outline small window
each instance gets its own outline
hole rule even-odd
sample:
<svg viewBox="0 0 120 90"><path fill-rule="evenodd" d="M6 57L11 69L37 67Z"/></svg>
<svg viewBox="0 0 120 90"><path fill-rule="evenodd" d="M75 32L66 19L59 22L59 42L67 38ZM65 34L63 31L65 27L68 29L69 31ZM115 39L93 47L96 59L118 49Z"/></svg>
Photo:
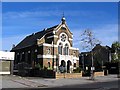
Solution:
<svg viewBox="0 0 120 90"><path fill-rule="evenodd" d="M61 43L60 43L58 47L58 54L59 54L63 55L62 54L63 50L62 52L63 47Z"/></svg>
<svg viewBox="0 0 120 90"><path fill-rule="evenodd" d="M65 44L64 53L64 55L68 55L69 51L69 49L68 44Z"/></svg>
<svg viewBox="0 0 120 90"><path fill-rule="evenodd" d="M47 54L50 54L50 48L47 49Z"/></svg>

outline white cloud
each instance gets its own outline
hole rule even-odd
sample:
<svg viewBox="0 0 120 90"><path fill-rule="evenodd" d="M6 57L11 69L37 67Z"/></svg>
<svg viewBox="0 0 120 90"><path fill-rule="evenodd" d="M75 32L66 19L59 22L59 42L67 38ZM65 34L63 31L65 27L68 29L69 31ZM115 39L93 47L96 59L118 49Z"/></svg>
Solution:
<svg viewBox="0 0 120 90"><path fill-rule="evenodd" d="M37 18L42 16L46 17L47 16L55 16L62 15L57 11L24 11L22 12L9 12L3 13L3 18L8 19L9 18L13 19L18 18Z"/></svg>
<svg viewBox="0 0 120 90"><path fill-rule="evenodd" d="M28 11L14 12L16 11L11 12L7 12L3 13L3 18L7 19L10 18L8 19L12 18L10 19L21 18L36 18L40 17L53 16L62 16L64 9L59 9L56 7L55 9L51 9L50 11L49 9L42 11L44 10L39 10L38 8L36 12L36 10L32 11ZM80 16L86 18L84 17L89 18L95 18L95 17L99 18L99 14L101 17L106 17L104 16L109 14L108 13L101 11L93 11L83 10L85 11L81 10L73 10L75 9L71 10L69 10L69 9L65 11L65 16Z"/></svg>

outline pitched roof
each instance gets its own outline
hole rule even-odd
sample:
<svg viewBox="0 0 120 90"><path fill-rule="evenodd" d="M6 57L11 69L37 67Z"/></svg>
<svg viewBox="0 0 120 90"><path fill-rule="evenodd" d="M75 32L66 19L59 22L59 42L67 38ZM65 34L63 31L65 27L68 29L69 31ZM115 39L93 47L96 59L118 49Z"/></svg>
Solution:
<svg viewBox="0 0 120 90"><path fill-rule="evenodd" d="M45 30L45 29L42 31L38 32L34 34L32 34L28 36L26 36L26 38L21 41L18 45L13 48L12 49L12 50L16 50L20 49L31 46L36 44L37 39L39 39L43 37L47 32L51 31L59 25L55 25L55 26L48 28Z"/></svg>

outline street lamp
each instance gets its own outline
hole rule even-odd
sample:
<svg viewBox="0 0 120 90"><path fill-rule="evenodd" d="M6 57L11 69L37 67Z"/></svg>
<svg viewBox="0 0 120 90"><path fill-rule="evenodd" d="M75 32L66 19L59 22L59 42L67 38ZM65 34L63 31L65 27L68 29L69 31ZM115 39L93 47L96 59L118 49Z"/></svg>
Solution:
<svg viewBox="0 0 120 90"><path fill-rule="evenodd" d="M81 54L82 58L82 63L83 65L82 64L83 68L83 72L84 70L84 54Z"/></svg>
<svg viewBox="0 0 120 90"><path fill-rule="evenodd" d="M93 58L93 52L91 51L92 62L91 69L91 80L94 80L94 74L93 69L94 71L94 67L93 63L94 65Z"/></svg>
<svg viewBox="0 0 120 90"><path fill-rule="evenodd" d="M85 54L81 54L82 58L83 70L84 72L85 68L85 60L84 56L87 56L87 54L83 55Z"/></svg>

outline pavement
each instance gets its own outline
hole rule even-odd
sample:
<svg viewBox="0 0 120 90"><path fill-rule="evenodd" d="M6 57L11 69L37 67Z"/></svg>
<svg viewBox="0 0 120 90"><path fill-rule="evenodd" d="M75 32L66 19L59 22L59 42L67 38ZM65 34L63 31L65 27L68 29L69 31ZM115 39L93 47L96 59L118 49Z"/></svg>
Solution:
<svg viewBox="0 0 120 90"><path fill-rule="evenodd" d="M47 78L33 77L23 77L12 75L5 75L3 76L2 77L2 88L49 88L60 87L65 86L76 85L80 84L79 85L89 84L101 82L107 82L114 81L118 81L119 78L117 78L117 75L100 76L95 77L95 80L90 80L89 77L85 77L70 79L65 78L61 79L51 79ZM117 83L116 83L117 85L119 84ZM116 88L118 88L117 86Z"/></svg>

